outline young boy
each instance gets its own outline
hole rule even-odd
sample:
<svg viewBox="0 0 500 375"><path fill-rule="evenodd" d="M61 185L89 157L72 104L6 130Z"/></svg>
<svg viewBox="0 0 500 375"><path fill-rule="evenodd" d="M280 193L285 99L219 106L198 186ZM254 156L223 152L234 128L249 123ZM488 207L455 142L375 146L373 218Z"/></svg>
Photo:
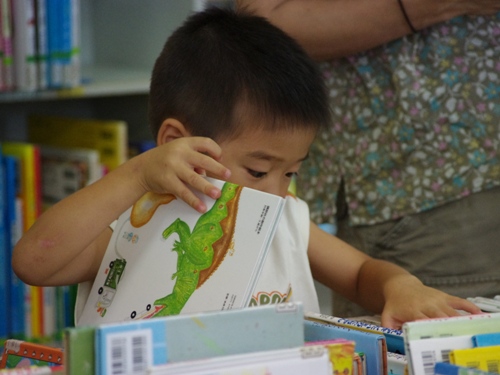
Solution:
<svg viewBox="0 0 500 375"><path fill-rule="evenodd" d="M319 128L329 123L328 103L320 74L314 64L293 40L262 18L223 10L211 9L192 16L170 37L157 60L152 74L150 96L150 125L159 146L133 158L98 181L62 201L43 214L17 244L13 257L13 267L21 279L32 285L63 285L80 283L79 303L83 302L96 275L112 233L110 226L116 218L148 191L174 194L202 213L207 209L187 186L215 198L221 193L202 176L207 175L285 197L286 208L254 295L254 303L274 299L260 297L278 294L281 299L302 301L306 310L319 311L313 278L374 312L382 314L382 325L399 328L403 322L419 318L457 315L456 308L477 314L480 310L471 303L427 287L403 269L389 263L371 258L321 230L309 220L307 206L302 200L286 195L292 176L297 173Z"/></svg>

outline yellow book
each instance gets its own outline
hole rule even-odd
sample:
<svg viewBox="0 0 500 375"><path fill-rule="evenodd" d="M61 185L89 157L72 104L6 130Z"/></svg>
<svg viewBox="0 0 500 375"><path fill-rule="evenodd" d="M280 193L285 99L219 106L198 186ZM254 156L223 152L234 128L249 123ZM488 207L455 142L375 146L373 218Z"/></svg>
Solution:
<svg viewBox="0 0 500 375"><path fill-rule="evenodd" d="M3 154L10 155L16 157L19 161L20 190L19 195L23 203L23 209L24 219L23 228L26 232L35 221L40 214L41 210L41 178L40 151L39 147L31 143L13 142L5 142L2 144ZM43 334L43 297L42 288L30 286L30 301L31 317L30 321L31 325L30 334L34 337L41 337Z"/></svg>
<svg viewBox="0 0 500 375"><path fill-rule="evenodd" d="M64 147L74 147L95 149L99 151L100 155L100 162L108 168L108 170L112 170L127 160L128 141L127 128L126 122L119 120L109 120L77 118L53 116L41 115L31 115L28 120L28 138L30 142L51 146Z"/></svg>
<svg viewBox="0 0 500 375"><path fill-rule="evenodd" d="M450 352L450 363L455 365L478 369L494 373L500 373L500 346L487 346L485 347L478 347L462 349L455 349Z"/></svg>

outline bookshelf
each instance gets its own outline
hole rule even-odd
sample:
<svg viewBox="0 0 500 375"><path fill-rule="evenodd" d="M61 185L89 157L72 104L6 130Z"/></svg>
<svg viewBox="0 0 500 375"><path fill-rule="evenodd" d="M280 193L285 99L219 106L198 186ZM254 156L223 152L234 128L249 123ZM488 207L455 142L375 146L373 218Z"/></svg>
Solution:
<svg viewBox="0 0 500 375"><path fill-rule="evenodd" d="M53 91L0 93L0 140L26 140L26 119L29 114L36 113L91 117L123 119L129 123L129 139L148 139L150 136L146 125L147 117L147 97L150 73L156 57L159 53L168 35L179 26L192 10L195 2L180 0L81 0L81 55L83 70L82 76L84 84L79 88L71 90Z"/></svg>

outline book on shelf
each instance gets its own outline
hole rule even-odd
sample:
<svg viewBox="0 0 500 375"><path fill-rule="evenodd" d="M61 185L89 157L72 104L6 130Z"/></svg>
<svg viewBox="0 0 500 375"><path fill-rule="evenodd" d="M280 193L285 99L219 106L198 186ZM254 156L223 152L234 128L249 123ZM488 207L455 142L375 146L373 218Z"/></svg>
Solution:
<svg viewBox="0 0 500 375"><path fill-rule="evenodd" d="M208 179L222 191L221 196L216 200L196 192L209 209L202 215L174 195L147 193L119 217L83 311L77 324L81 325L132 320L185 313L234 309L248 306L252 293L264 264L270 244L280 219L285 200L279 196L213 179Z"/></svg>
<svg viewBox="0 0 500 375"><path fill-rule="evenodd" d="M333 375L328 348L322 345L314 345L312 346L304 346L287 349L281 349L217 357L200 360L166 364L157 366L150 367L145 373L149 375L199 375L206 374L219 375L230 374L239 375L258 374L291 375L313 374L318 375Z"/></svg>
<svg viewBox="0 0 500 375"><path fill-rule="evenodd" d="M119 120L111 120L78 118L43 115L31 115L28 119L28 140L33 143L36 143L48 146L95 149L99 151L100 159L100 163L107 167L108 170L112 170L126 161L128 157L127 153L128 145L127 126L126 122Z"/></svg>
<svg viewBox="0 0 500 375"><path fill-rule="evenodd" d="M450 351L449 362L456 365L472 368L476 368L480 370L499 374L500 370L500 346L496 345L497 346L474 347L459 349L454 349Z"/></svg>
<svg viewBox="0 0 500 375"><path fill-rule="evenodd" d="M34 144L22 142L4 142L2 145L4 155L9 155L18 158L18 170L19 186L18 197L22 202L23 211L22 215L23 219L23 232L27 231L39 216L41 211L41 165L40 148ZM26 337L39 337L43 335L43 293L41 287L30 286L26 286L27 291L24 294L24 299L25 333Z"/></svg>
<svg viewBox="0 0 500 375"><path fill-rule="evenodd" d="M48 46L47 23L47 17L46 0L35 0L35 17L36 21L35 26L36 38L36 55L37 77L37 90L44 90L48 88Z"/></svg>
<svg viewBox="0 0 500 375"><path fill-rule="evenodd" d="M409 373L416 375L420 374L427 370L432 369L437 362L448 362L450 351L454 349L463 349L473 347L472 337L477 334L500 331L500 313L493 313L489 314L480 314L466 315L451 317L427 319L403 323L403 335L405 339Z"/></svg>
<svg viewBox="0 0 500 375"><path fill-rule="evenodd" d="M10 230L7 212L7 186L6 166L0 149L0 340L3 340L7 338L9 334L8 320L9 320L9 296L10 290L9 279L10 267L10 245Z"/></svg>
<svg viewBox="0 0 500 375"><path fill-rule="evenodd" d="M95 332L95 341L96 371L98 375L111 373L111 368L122 368L124 373L130 373L132 353L135 352L135 365L142 369L155 365L235 354L291 348L304 345L303 312L301 303L287 303L285 304L269 305L247 308L180 315L102 325L97 326ZM68 330L81 329L77 327Z"/></svg>
<svg viewBox="0 0 500 375"><path fill-rule="evenodd" d="M14 76L13 53L13 31L12 8L11 0L0 0L0 15L1 35L3 51L3 56L1 56L2 80L0 83L0 91L10 91L14 89Z"/></svg>
<svg viewBox="0 0 500 375"><path fill-rule="evenodd" d="M304 333L306 342L317 341L341 338L354 341L356 351L363 352L366 356L366 369L368 374L387 374L387 353L386 340L384 334L379 334L357 330L350 328L342 327L329 323L323 323L304 319Z"/></svg>
<svg viewBox="0 0 500 375"><path fill-rule="evenodd" d="M35 0L19 0L17 1L12 1L13 31L14 70L15 78L15 89L19 91L35 91L37 88L37 74L36 51Z"/></svg>
<svg viewBox="0 0 500 375"><path fill-rule="evenodd" d="M452 364L445 362L437 362L434 368L434 374L437 375L488 375L499 374L497 373L493 373L484 371L474 368L465 367Z"/></svg>
<svg viewBox="0 0 500 375"><path fill-rule="evenodd" d="M405 352L403 335L401 330L384 327L374 324L364 322L360 320L349 319L312 312L305 312L305 318L309 320L333 324L339 326L358 330L368 332L383 334L386 338L387 350L394 353L404 354Z"/></svg>
<svg viewBox="0 0 500 375"><path fill-rule="evenodd" d="M103 176L103 168L99 160L99 152L95 149L89 149L70 147L63 147L41 146L42 187L42 200L45 208L63 199L84 187L96 181Z"/></svg>

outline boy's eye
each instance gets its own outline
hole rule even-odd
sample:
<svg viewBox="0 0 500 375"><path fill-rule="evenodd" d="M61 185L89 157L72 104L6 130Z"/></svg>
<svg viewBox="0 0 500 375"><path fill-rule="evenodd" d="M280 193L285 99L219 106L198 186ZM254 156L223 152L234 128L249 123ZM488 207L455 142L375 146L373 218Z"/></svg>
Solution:
<svg viewBox="0 0 500 375"><path fill-rule="evenodd" d="M254 170L248 169L247 170L248 172L252 177L257 178L261 178L265 177L266 173L264 172L259 172Z"/></svg>
<svg viewBox="0 0 500 375"><path fill-rule="evenodd" d="M298 174L298 172L290 172L285 175L289 178L291 178L296 177Z"/></svg>

